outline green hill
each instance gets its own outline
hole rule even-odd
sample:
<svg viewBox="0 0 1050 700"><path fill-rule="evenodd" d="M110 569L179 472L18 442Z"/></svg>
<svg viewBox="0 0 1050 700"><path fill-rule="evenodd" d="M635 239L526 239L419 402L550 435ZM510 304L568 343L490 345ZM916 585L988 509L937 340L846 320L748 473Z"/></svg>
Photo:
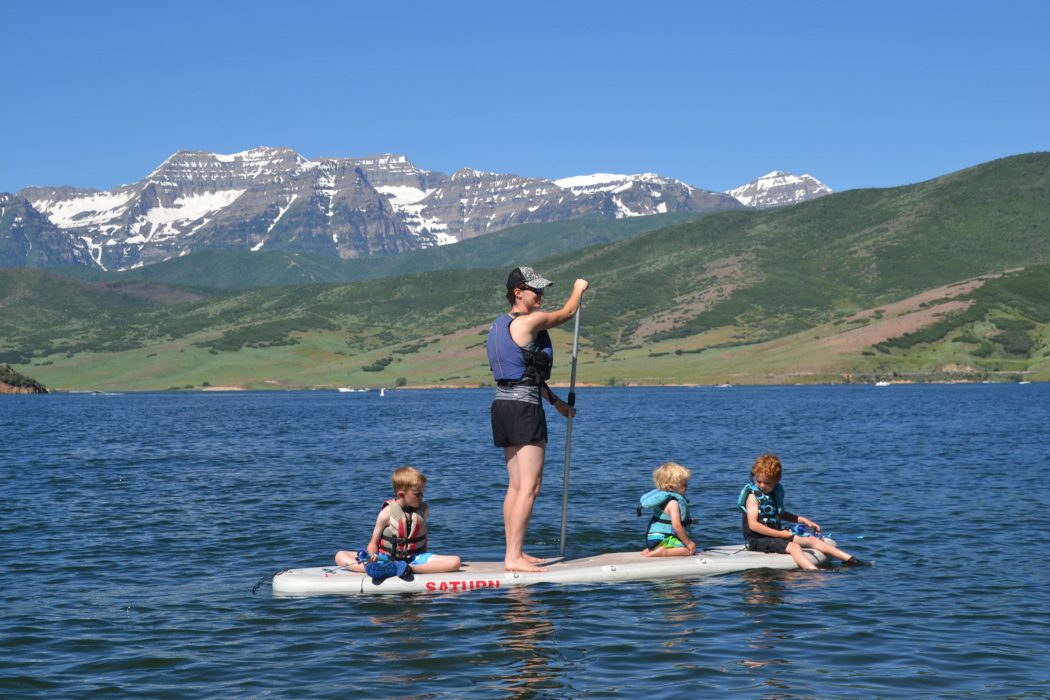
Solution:
<svg viewBox="0 0 1050 700"><path fill-rule="evenodd" d="M569 250L544 258L505 249L506 261L531 263L557 282L545 300L548 308L562 303L575 276L591 280L582 319L581 381L601 383L719 383L868 380L879 377L934 379L1034 376L1049 379L1050 299L1050 154L1041 153L1003 159L909 187L845 192L785 209L712 214L619 241ZM510 262L471 270L464 254L462 267L340 284L315 284L237 291L174 288L142 282L92 285L27 271L0 271L0 360L23 366L51 386L63 388L157 388L227 384L252 387L421 384L476 385L489 381L482 345L488 322L505 307L500 289ZM555 342L567 347L566 333L560 330Z"/></svg>
<svg viewBox="0 0 1050 700"><path fill-rule="evenodd" d="M89 281L145 280L157 283L237 289L312 283L351 282L447 269L482 268L514 266L521 260L533 260L554 254L629 238L675 223L700 218L703 214L687 212L615 220L583 219L551 223L522 225L455 244L394 255L346 260L327 256L281 251L244 252L212 249L132 270L108 273L84 266L69 266L51 270L56 273Z"/></svg>
<svg viewBox="0 0 1050 700"><path fill-rule="evenodd" d="M0 394L21 393L29 393L34 394L47 393L47 389L42 384L13 370L9 365L4 364L0 364Z"/></svg>

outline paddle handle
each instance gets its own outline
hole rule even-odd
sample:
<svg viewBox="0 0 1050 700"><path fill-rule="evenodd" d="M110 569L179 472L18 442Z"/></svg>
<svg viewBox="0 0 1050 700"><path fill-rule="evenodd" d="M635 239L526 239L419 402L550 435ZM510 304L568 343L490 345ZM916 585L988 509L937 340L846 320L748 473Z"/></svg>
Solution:
<svg viewBox="0 0 1050 700"><path fill-rule="evenodd" d="M578 352L580 319L582 308L582 297L575 315L574 326L570 384L568 396L569 413L567 417L565 459L563 477L562 512L559 556L564 559L567 528L567 516L572 439L573 417L576 398L575 389Z"/></svg>

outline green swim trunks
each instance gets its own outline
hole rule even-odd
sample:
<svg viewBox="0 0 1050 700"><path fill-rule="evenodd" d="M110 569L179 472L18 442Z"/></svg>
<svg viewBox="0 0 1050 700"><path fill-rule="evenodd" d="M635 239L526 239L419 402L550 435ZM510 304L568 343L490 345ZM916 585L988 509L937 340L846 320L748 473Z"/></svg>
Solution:
<svg viewBox="0 0 1050 700"><path fill-rule="evenodd" d="M661 540L649 540L647 543L647 548L651 550L661 546L668 549L684 547L683 543L675 536L671 535Z"/></svg>

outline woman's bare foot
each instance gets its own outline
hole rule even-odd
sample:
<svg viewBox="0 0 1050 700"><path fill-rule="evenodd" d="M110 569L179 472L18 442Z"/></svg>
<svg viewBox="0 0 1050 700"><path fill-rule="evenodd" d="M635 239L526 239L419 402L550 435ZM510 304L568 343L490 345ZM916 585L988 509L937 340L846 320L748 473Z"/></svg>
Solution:
<svg viewBox="0 0 1050 700"><path fill-rule="evenodd" d="M546 570L537 566L524 555L522 557L512 560L505 560L505 570L513 572L544 572Z"/></svg>

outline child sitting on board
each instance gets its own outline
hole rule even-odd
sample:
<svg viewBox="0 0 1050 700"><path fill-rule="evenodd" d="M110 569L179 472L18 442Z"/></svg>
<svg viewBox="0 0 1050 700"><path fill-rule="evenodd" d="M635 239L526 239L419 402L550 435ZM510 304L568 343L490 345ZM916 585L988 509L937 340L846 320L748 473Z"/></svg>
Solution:
<svg viewBox="0 0 1050 700"><path fill-rule="evenodd" d="M639 517L645 508L651 510L651 519L648 525L646 536L646 548L640 553L646 557L687 556L694 554L696 550L695 542L689 537L686 528L692 521L689 516L688 502L685 496L691 474L690 470L675 462L666 462L653 471L653 479L657 488L641 496L638 512Z"/></svg>
<svg viewBox="0 0 1050 700"><path fill-rule="evenodd" d="M361 572L378 579L394 576L405 576L411 573L439 573L457 571L461 564L460 556L440 555L427 552L427 527L428 505L422 501L427 478L412 466L403 466L392 473L392 482L395 498L386 501L380 509L371 538L366 549L357 552L341 551L335 555L336 563L353 571Z"/></svg>
<svg viewBox="0 0 1050 700"><path fill-rule="evenodd" d="M744 486L738 499L738 505L742 510L742 527L747 549L751 551L790 554L800 569L815 570L817 566L803 553L803 547L816 550L843 561L845 565L860 565L860 561L822 537L820 525L806 517L786 511L783 506L784 500L784 488L780 483L782 472L781 462L775 455L765 454L757 458L752 468L750 482ZM792 529L784 525L784 521L797 523L805 527Z"/></svg>

